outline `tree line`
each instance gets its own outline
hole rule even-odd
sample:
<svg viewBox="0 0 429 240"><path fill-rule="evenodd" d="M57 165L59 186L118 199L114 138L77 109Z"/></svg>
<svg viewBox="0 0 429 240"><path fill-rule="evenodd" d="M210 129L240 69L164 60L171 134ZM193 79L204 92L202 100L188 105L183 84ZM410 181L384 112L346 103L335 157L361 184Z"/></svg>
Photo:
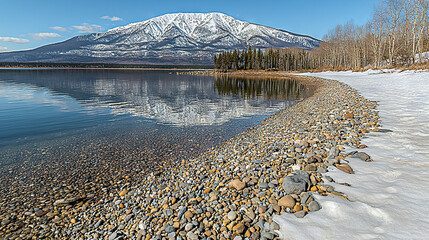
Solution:
<svg viewBox="0 0 429 240"><path fill-rule="evenodd" d="M224 70L274 70L291 71L304 69L308 69L311 67L309 64L310 51L306 51L301 49L295 48L273 49L266 49L262 50L249 47L248 50L238 50L226 51L215 56L214 57L214 61L215 69Z"/></svg>
<svg viewBox="0 0 429 240"><path fill-rule="evenodd" d="M214 64L216 69L225 70L239 70L243 69L295 71L322 68L345 69L357 69L370 67L374 68L383 67L408 66L422 62L424 52L429 51L429 0L381 0L373 12L371 19L365 25L356 25L352 22L336 26L326 34L318 47L312 50L305 50L293 48L283 49L255 49L250 47L246 50L236 50L223 52L214 57Z"/></svg>

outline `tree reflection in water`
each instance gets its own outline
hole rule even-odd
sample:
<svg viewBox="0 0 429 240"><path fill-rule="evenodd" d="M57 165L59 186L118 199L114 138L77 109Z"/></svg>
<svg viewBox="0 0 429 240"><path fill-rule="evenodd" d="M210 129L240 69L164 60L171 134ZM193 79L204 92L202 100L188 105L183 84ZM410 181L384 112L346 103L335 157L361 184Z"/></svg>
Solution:
<svg viewBox="0 0 429 240"><path fill-rule="evenodd" d="M254 77L246 77L216 76L215 81L215 88L220 95L235 96L247 99L257 99L262 98L272 100L285 100L292 101L306 98L312 95L314 89L311 86L305 85L296 80L291 77L279 78L273 78L267 77L262 79Z"/></svg>

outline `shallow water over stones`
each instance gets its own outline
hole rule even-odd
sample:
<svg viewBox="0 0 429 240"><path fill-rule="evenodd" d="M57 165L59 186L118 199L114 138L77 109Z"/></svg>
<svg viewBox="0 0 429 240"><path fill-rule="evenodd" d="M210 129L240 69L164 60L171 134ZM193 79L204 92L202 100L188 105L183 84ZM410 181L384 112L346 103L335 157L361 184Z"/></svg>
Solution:
<svg viewBox="0 0 429 240"><path fill-rule="evenodd" d="M232 135L242 131L243 127L254 124L280 109L310 95L311 90L295 81L282 81L266 79L259 81L240 79L217 79L207 76L175 75L167 71L97 70L96 70L0 70L0 146L2 154L0 165L6 165L20 158L45 158L50 153L46 149L55 146L77 146L86 141L94 142L98 139L103 139L103 143L108 144L120 134L122 139L133 138L165 143L172 137L174 143L185 142L194 145L204 142L212 142L211 146ZM23 152L24 148L26 153L31 152L38 156L15 156L15 152Z"/></svg>

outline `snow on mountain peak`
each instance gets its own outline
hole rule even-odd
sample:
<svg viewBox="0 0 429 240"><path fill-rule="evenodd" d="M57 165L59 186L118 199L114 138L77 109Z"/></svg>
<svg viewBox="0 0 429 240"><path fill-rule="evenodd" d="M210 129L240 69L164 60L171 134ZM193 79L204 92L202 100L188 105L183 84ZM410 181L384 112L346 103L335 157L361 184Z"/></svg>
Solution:
<svg viewBox="0 0 429 240"><path fill-rule="evenodd" d="M0 62L4 59L18 61L52 61L95 62L124 62L147 63L194 64L212 64L211 60L214 54L227 50L238 49L244 49L250 46L260 48L275 48L296 47L306 49L311 49L319 45L319 40L306 36L291 33L286 31L238 20L223 13L214 12L210 13L170 13L146 20L111 29L104 33L98 34L90 34L76 37L58 44L49 45L36 49L19 53L0 54ZM28 54L36 51L38 54Z"/></svg>

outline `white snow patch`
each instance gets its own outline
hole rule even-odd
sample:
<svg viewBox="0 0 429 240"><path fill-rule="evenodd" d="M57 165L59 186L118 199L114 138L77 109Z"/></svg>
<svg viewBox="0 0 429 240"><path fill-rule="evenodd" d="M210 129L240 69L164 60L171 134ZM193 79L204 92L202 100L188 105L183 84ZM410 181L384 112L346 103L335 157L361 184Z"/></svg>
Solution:
<svg viewBox="0 0 429 240"><path fill-rule="evenodd" d="M363 96L371 100L379 101L378 109L382 122L382 128L391 129L392 133L370 133L367 138L362 139L362 143L370 147L363 149L376 161L367 163L354 159L348 159L355 172L353 176L331 167L326 175L330 176L337 182L348 182L352 187L330 183L338 191L346 193L351 201L336 197L327 197L315 196L322 206L320 211L308 215L302 219L298 219L292 214L283 214L273 218L281 227L279 233L281 238L286 239L428 239L429 231L429 71L407 71L389 70L390 73L381 74L387 71L371 70L363 73L343 72L329 72L310 74L305 74L341 81L360 91ZM345 152L355 150L348 147Z"/></svg>
<svg viewBox="0 0 429 240"><path fill-rule="evenodd" d="M422 55L422 60L421 62L424 63L429 61L429 52L423 52ZM415 57L416 62L420 62L420 58L420 54L416 54Z"/></svg>

